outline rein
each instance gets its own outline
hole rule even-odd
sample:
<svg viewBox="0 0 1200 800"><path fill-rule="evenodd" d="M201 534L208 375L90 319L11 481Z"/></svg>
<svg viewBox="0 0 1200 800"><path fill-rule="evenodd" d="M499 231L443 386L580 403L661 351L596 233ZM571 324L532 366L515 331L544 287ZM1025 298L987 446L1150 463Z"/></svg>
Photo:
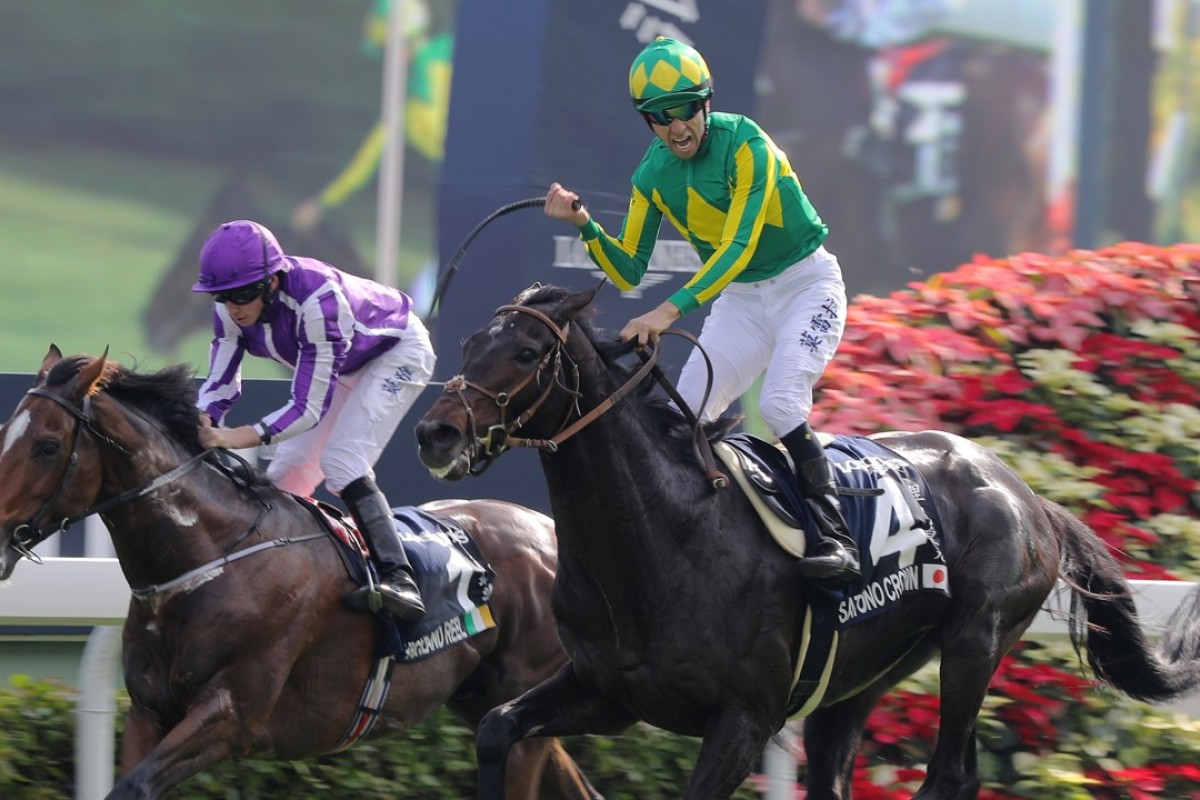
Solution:
<svg viewBox="0 0 1200 800"><path fill-rule="evenodd" d="M729 478L717 468L711 445L704 433L701 421L684 400L673 383L667 378L659 366L654 365L651 372L691 425L694 448L704 468L706 477L714 489L723 489L729 487ZM704 359L707 369L707 380L700 407L705 408L711 391L713 371L711 361L697 338L686 330L668 329L662 333L675 335L690 341ZM650 356L639 348L638 354L645 362L650 363Z"/></svg>
<svg viewBox="0 0 1200 800"><path fill-rule="evenodd" d="M729 485L728 478L716 467L715 460L698 418L683 401L676 389L658 366L658 349L638 350L643 365L613 393L569 426L564 419L558 433L547 439L516 437L511 434L529 421L548 398L555 385L561 386L575 397L574 409L577 414L580 380L578 366L573 363L574 389L561 383L561 369L570 330L569 326L561 327L545 314L528 306L506 305L497 309L496 316L508 312L524 313L540 321L554 333L557 343L543 357L536 370L508 391L496 392L467 380L461 373L446 382L444 391L456 393L465 410L471 432L475 432L474 415L464 393L466 389L472 389L493 400L500 410L500 422L489 427L485 437L474 436L469 446L472 475L480 475L493 460L510 447L528 447L555 453L562 443L581 431L616 405L642 383L648 375L653 375L682 410L693 429L693 442L704 468L706 476L713 488L722 489ZM511 399L535 379L540 382L542 373L552 362L555 370L541 394L525 411L510 423L505 422L507 407ZM667 330L666 333L682 336L700 348L698 340L686 331ZM709 380L704 399L705 404L711 385L711 364L709 364ZM485 456L481 466L477 465L480 451Z"/></svg>
<svg viewBox="0 0 1200 800"><path fill-rule="evenodd" d="M59 396L40 387L34 387L26 393L52 400L67 411L79 421L70 458L56 489L29 522L21 524L14 530L11 545L20 555L36 563L42 563L41 558L32 550L41 542L75 522L145 496L181 478L214 455L214 451L205 450L189 458L174 468L143 484L96 504L81 512L65 518L54 528L41 527L35 524L59 498L69 483L78 465L78 450L82 430L86 428L93 436L127 456L132 455L112 439L96 429L89 411L89 398L80 409ZM141 599L163 592L238 560L265 550L325 537L324 532L297 537L279 537L220 557L193 569L165 583L143 588L131 587L131 595ZM253 524L234 544L241 543L260 523L271 507L259 498L264 507ZM212 459L214 466L236 483L240 483L238 477L218 459ZM236 454L230 453L235 458L241 459Z"/></svg>

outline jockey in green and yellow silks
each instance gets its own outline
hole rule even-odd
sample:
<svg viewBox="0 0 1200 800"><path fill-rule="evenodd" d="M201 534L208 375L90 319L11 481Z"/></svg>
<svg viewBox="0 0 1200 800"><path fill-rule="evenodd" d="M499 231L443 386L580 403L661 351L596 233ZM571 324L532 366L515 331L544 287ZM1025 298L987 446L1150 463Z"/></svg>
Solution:
<svg viewBox="0 0 1200 800"><path fill-rule="evenodd" d="M633 175L629 209L619 236L609 236L591 219L580 232L592 260L606 272L623 291L641 282L658 236L660 224L664 217L694 246L704 265L669 301L685 314L714 299L731 281L752 282L770 279L812 254L821 246L829 230L803 192L786 156L752 120L742 116L717 112L707 115L707 134L700 148L706 158L682 160L657 140L648 150Z"/></svg>
<svg viewBox="0 0 1200 800"><path fill-rule="evenodd" d="M628 74L631 100L656 137L634 171L628 211L616 236L607 233L578 202L579 196L554 182L546 197L545 214L576 224L591 259L623 290L638 285L646 272L664 217L687 239L703 262L697 273L656 308L627 322L620 338L649 344L683 315L711 303L699 340L702 348L690 356L676 385L680 395L704 420L718 417L763 375L759 404L763 419L788 450L817 524L819 540L800 563L800 574L813 579L843 581L859 575L858 554L841 513L833 469L807 421L812 408L814 385L835 353L846 323L846 295L839 262L823 245L829 230L802 189L786 156L756 122L742 115L711 112L713 81L704 58L687 43L661 37L647 45L635 59ZM699 409L709 378L704 352L712 363L711 389L706 406Z"/></svg>

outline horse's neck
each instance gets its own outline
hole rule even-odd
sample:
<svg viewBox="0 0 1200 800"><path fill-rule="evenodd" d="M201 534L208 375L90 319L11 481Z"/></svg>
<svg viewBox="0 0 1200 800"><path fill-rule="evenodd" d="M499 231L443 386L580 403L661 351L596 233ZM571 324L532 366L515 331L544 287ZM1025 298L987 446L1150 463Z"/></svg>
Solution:
<svg viewBox="0 0 1200 800"><path fill-rule="evenodd" d="M663 525L694 512L689 501L683 501L673 490L678 484L674 476L686 468L647 435L628 399L608 411L559 447L559 451L541 455L561 544L588 551L593 561L615 560L623 564L640 553L649 559L675 545L665 545ZM585 413L607 397L601 393L587 392L581 404Z"/></svg>
<svg viewBox="0 0 1200 800"><path fill-rule="evenodd" d="M227 478L212 473L207 466L201 465L190 473L141 497L120 505L104 515L118 558L131 585L140 586L161 583L220 557L236 546L237 538L244 534L253 534L256 521L265 512L266 506L246 502Z"/></svg>

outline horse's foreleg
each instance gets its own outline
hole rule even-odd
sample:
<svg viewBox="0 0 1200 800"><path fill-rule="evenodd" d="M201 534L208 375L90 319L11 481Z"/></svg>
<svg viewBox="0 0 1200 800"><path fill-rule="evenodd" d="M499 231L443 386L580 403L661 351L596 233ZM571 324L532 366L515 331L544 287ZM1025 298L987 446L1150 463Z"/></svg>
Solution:
<svg viewBox="0 0 1200 800"><path fill-rule="evenodd" d="M168 790L213 764L230 758L236 738L233 731L234 711L227 690L206 692L204 700L193 705L184 719L167 733L132 769L124 774L105 800L157 800ZM134 758L143 741L123 745L123 765L128 766L126 759ZM139 741L143 734L136 734Z"/></svg>
<svg viewBox="0 0 1200 800"><path fill-rule="evenodd" d="M162 739L165 734L156 716L145 709L133 704L127 714L121 740L121 772L126 775L133 770Z"/></svg>
<svg viewBox="0 0 1200 800"><path fill-rule="evenodd" d="M851 786L855 761L865 726L871 710L883 694L883 690L873 690L852 697L829 706L818 709L805 718L803 739L807 761L806 788L808 800L842 800L851 796Z"/></svg>
<svg viewBox="0 0 1200 800"><path fill-rule="evenodd" d="M482 720L477 731L476 744L479 775L479 795L482 800L509 800L505 768L509 752L514 743L530 737L551 737L588 734L615 735L629 728L636 720L625 708L581 685L569 662L548 679L519 697L492 710Z"/></svg>
<svg viewBox="0 0 1200 800"><path fill-rule="evenodd" d="M762 715L751 710L738 708L719 711L711 717L705 728L704 736L684 798L688 800L720 800L731 797L745 780L760 758L763 750L778 728L763 724Z"/></svg>

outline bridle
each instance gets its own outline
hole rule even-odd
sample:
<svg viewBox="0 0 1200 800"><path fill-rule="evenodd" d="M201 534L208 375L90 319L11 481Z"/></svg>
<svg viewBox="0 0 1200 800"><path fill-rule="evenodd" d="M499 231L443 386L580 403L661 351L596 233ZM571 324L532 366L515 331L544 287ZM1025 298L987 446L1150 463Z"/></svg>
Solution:
<svg viewBox="0 0 1200 800"><path fill-rule="evenodd" d="M467 448L471 474L479 475L505 450L515 447L527 447L555 453L560 444L580 429L579 423L568 427L568 421L573 413L584 419L578 405L581 396L579 367L566 352L570 329L569 325L561 327L541 311L524 306L506 305L497 309L495 317L507 312L528 314L541 322L554 334L555 343L541 358L536 368L508 390L495 391L468 380L461 373L446 381L443 392L454 393L462 405L467 416L471 438ZM546 401L556 386L562 388L572 399L559 426L559 432L548 439L514 436L515 432L529 422ZM474 413L465 393L469 389L491 399L498 409L499 422L489 426L483 436L477 435ZM537 398L513 420L507 421L508 409L511 399L533 382L543 387ZM572 385L567 385L563 379L564 362L570 365ZM598 414L587 417L588 423ZM549 369L549 378L542 379Z"/></svg>
<svg viewBox="0 0 1200 800"><path fill-rule="evenodd" d="M36 563L43 561L32 549L52 535L66 529L70 524L142 497L181 478L206 460L236 483L249 486L236 475L235 470L222 463L215 450L204 450L157 477L61 520L55 527L42 527L38 524L69 485L79 462L78 449L85 428L99 441L130 457L130 453L114 440L97 430L90 412L90 395L85 399L82 407L77 407L60 396L36 386L26 393L49 399L68 411L78 422L71 454L56 488L29 521L15 527L9 546L20 555ZM246 557L271 549L326 538L324 531L298 536L267 539L249 547L235 550L253 531L257 530L272 506L253 491L261 507L257 517L245 532L238 536L227 553L166 582L146 587L131 587L131 594L139 600L159 594ZM250 466L235 453L225 452L226 456L240 462L244 469Z"/></svg>
<svg viewBox="0 0 1200 800"><path fill-rule="evenodd" d="M699 421L658 366L658 348L644 348L637 351L643 363L619 388L585 414L578 408L581 394L579 367L565 351L570 332L570 323L560 326L546 314L529 306L505 305L497 309L495 316L510 312L525 314L539 320L554 334L555 344L542 357L537 367L509 390L496 392L466 379L462 373L445 382L444 392L455 394L464 408L471 437L466 449L470 475L479 475L505 450L515 447L528 447L554 454L562 443L581 431L608 411L635 389L651 374L664 386L693 426L693 437L708 479L715 488L726 488L729 479L715 467L715 462ZM556 434L547 439L520 437L512 435L532 419L557 385L573 397ZM474 414L465 394L468 388L490 398L498 408L499 421L489 427L483 436L477 435ZM506 421L509 402L532 382L542 385L542 375L548 368L552 371L541 392L534 402L512 421ZM563 362L570 363L573 386L564 385L562 378ZM699 342L687 331L668 330L663 333L680 335L690 339L699 349ZM578 416L574 422L568 422L573 414ZM708 387L702 405L707 402Z"/></svg>
<svg viewBox="0 0 1200 800"><path fill-rule="evenodd" d="M51 400L69 412L77 421L71 453L56 488L31 518L14 529L10 546L22 556L39 564L41 560L32 549L49 537L64 530L71 524L94 514L100 514L112 508L143 496L178 479L196 467L211 451L204 451L185 461L173 469L141 485L92 506L81 512L64 518L55 525L43 527L40 523L70 484L79 463L79 447L85 429L99 441L132 458L132 455L114 440L97 430L90 412L90 395L85 399L82 407L77 407L60 396L40 387L34 387L25 393Z"/></svg>

